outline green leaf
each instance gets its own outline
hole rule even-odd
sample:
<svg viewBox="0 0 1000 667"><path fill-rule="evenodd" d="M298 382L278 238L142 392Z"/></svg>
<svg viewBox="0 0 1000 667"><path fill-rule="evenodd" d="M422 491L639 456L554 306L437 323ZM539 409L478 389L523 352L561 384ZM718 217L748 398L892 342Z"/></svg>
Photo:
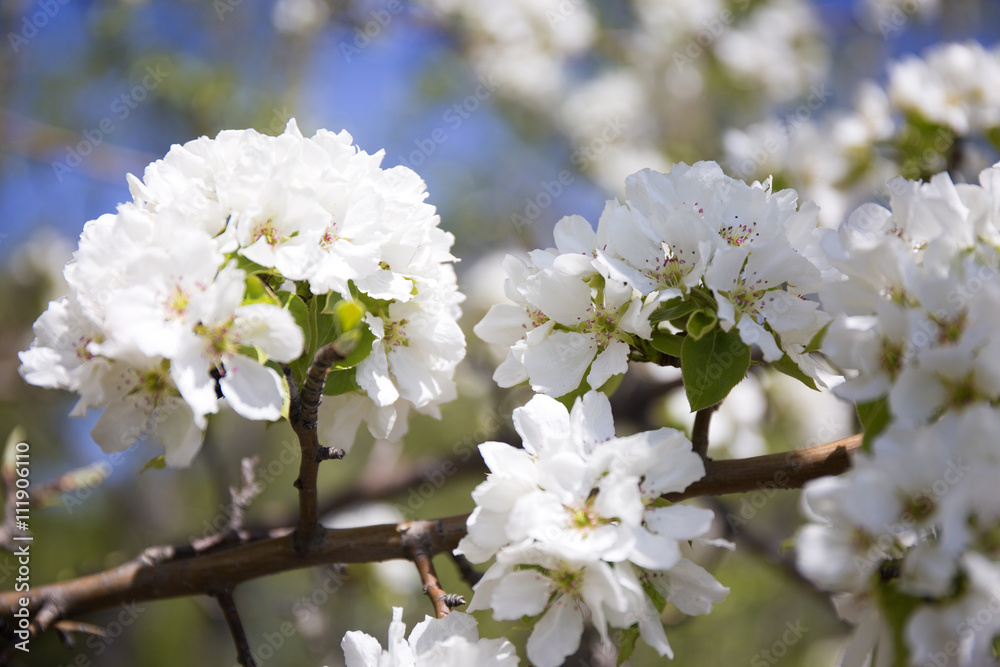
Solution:
<svg viewBox="0 0 1000 667"><path fill-rule="evenodd" d="M245 281L246 287L243 304L247 304L262 303L274 305L281 305L281 303L262 279L257 275L248 275Z"/></svg>
<svg viewBox="0 0 1000 667"><path fill-rule="evenodd" d="M640 634L638 624L635 624L626 629L622 630L621 635L618 659L616 664L619 666L629 659L634 651L638 639Z"/></svg>
<svg viewBox="0 0 1000 667"><path fill-rule="evenodd" d="M750 349L740 338L738 331L725 332L720 327L716 327L699 339L687 335L683 341L681 353L682 375L688 400L693 412L715 404L724 399L735 385L745 377L750 363Z"/></svg>
<svg viewBox="0 0 1000 667"><path fill-rule="evenodd" d="M877 648L878 652L894 649L895 655L894 665L898 667L905 667L909 664L907 647L904 637L906 625L911 616L924 602L919 598L907 595L899 591L893 582L880 582L874 587L879 606L893 634L893 647L879 645Z"/></svg>
<svg viewBox="0 0 1000 667"><path fill-rule="evenodd" d="M334 302L335 294L330 294L327 303L321 312L334 315L339 326L339 332L342 333L350 330L356 327L362 320L366 312L364 305L358 301L345 299L340 299Z"/></svg>
<svg viewBox="0 0 1000 667"><path fill-rule="evenodd" d="M662 613L666 606L667 601L660 593L650 579L642 579L642 586L646 595L650 598L658 612L662 614Z"/></svg>
<svg viewBox="0 0 1000 667"><path fill-rule="evenodd" d="M888 425L891 420L891 415L888 405L888 397L884 396L871 402L860 403L856 405L858 416L864 430L862 445L863 451L871 451L872 442Z"/></svg>
<svg viewBox="0 0 1000 667"><path fill-rule="evenodd" d="M294 372L299 383L303 381L312 358L315 344L311 337L312 328L309 321L309 308L298 295L285 292L281 292L277 295L282 299L284 308L288 310L293 317L297 325L302 329L304 337L303 353L297 360L293 361L290 365Z"/></svg>
<svg viewBox="0 0 1000 667"><path fill-rule="evenodd" d="M805 353L815 352L821 349L823 340L829 328L830 323L827 323L816 333L804 349Z"/></svg>
<svg viewBox="0 0 1000 667"><path fill-rule="evenodd" d="M372 345L376 339L367 324L362 323L361 325L341 335L338 341L342 343L346 343L353 339L353 347L344 359L337 362L333 365L334 368L341 369L353 368L370 355L372 351Z"/></svg>
<svg viewBox="0 0 1000 667"><path fill-rule="evenodd" d="M676 357L680 357L681 353L681 349L684 337L679 335L663 331L655 330L654 329L651 342L653 347L660 352Z"/></svg>
<svg viewBox="0 0 1000 667"><path fill-rule="evenodd" d="M654 326L659 323L665 321L669 321L685 317L699 308L697 304L681 297L677 297L668 301L657 308L650 316L650 321Z"/></svg>
<svg viewBox="0 0 1000 667"><path fill-rule="evenodd" d="M714 311L704 310L699 310L692 313L688 319L686 327L689 336L697 340L700 339L715 328L718 321L717 315Z"/></svg>
<svg viewBox="0 0 1000 667"><path fill-rule="evenodd" d="M815 383L814 379L804 373L796 363L786 354L780 360L771 364L771 366L780 372L798 380L811 389L819 391Z"/></svg>
<svg viewBox="0 0 1000 667"><path fill-rule="evenodd" d="M356 371L353 367L341 370L337 370L329 372L325 381L323 391L323 395L333 396L361 390L356 380Z"/></svg>
<svg viewBox="0 0 1000 667"><path fill-rule="evenodd" d="M145 463L139 471L139 475L149 469L162 469L166 467L165 458L164 454L151 459Z"/></svg>

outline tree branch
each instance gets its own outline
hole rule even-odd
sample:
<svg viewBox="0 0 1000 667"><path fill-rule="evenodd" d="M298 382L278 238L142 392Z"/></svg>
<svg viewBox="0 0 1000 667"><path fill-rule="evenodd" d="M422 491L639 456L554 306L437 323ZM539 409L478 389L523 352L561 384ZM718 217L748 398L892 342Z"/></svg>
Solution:
<svg viewBox="0 0 1000 667"><path fill-rule="evenodd" d="M257 667L254 659L240 618L232 594L231 590L223 590L213 595L217 600L224 615L237 649L237 663L246 667Z"/></svg>
<svg viewBox="0 0 1000 667"><path fill-rule="evenodd" d="M712 415L720 407L721 403L699 410L696 415L692 430L692 439L693 451L703 458L703 460L707 460L707 450L709 445L709 441L708 437Z"/></svg>
<svg viewBox="0 0 1000 667"><path fill-rule="evenodd" d="M424 592L429 598L434 608L436 617L441 619L450 612L451 608L466 604L462 596L448 594L441 586L433 565L432 557L427 544L427 533L433 524L429 522L415 522L411 524L403 524L401 531L403 535L403 545L408 554L408 558L414 563L424 584Z"/></svg>
<svg viewBox="0 0 1000 667"><path fill-rule="evenodd" d="M27 597L32 614L47 604L58 613L44 619L47 623L123 604L192 595L207 594L257 578L306 567L331 563L359 563L412 558L412 547L405 534L420 534L427 557L453 550L466 533L466 514L434 520L333 530L317 526L314 544L304 553L297 548L292 528L277 529L198 555L189 547L163 547L151 549L132 561L111 570L37 588L27 592L0 592L0 616L10 621L21 597ZM736 460L706 462L706 476L682 492L665 496L671 502L698 496L744 492L764 488L793 489L814 478L841 473L850 467L849 453L860 446L861 434L837 441L791 452ZM163 554L164 558L153 558L147 554Z"/></svg>
<svg viewBox="0 0 1000 667"><path fill-rule="evenodd" d="M324 460L344 458L345 452L341 449L320 446L317 433L318 409L321 402L326 377L333 363L344 358L335 341L318 349L308 370L302 388L290 391L291 396L289 416L292 428L299 440L301 454L299 475L295 482L299 495L299 519L296 531L296 545L299 552L303 553L311 547L319 527L317 482L319 465ZM286 370L290 390L294 382L293 376Z"/></svg>

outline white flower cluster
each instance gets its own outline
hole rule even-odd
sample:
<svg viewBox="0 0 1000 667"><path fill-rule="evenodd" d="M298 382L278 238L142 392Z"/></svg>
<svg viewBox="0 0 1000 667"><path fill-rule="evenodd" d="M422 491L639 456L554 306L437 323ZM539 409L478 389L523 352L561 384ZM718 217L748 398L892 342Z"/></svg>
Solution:
<svg viewBox="0 0 1000 667"><path fill-rule="evenodd" d="M644 169L626 179L626 202L608 201L595 232L587 221L576 215L560 220L555 229L556 248L531 252L527 263L511 256L505 260L507 296L515 303L495 305L474 330L484 340L511 348L493 378L504 388L528 380L535 391L560 396L578 388L582 381L595 390L626 369L631 349L654 335L650 319L660 307L674 312L683 303L685 315L697 311L727 332L735 327L745 345L759 345L767 362L779 361L787 354L805 373L815 376L817 370L805 347L829 320L815 302L803 298L817 289L821 279L816 206L806 203L799 210L794 190L771 193L770 182L749 184L727 177L715 162L700 162L690 166L680 162L667 174ZM659 330L670 330L662 321Z"/></svg>
<svg viewBox="0 0 1000 667"><path fill-rule="evenodd" d="M479 446L491 473L472 493L477 505L468 521L468 533L457 549L475 563L497 558L476 587L470 610L491 608L495 619L510 620L536 616L527 646L528 659L539 667L554 667L578 649L586 615L607 643L609 626L639 633L659 654L673 656L659 618L667 601L686 614L705 614L729 592L706 571L681 555L680 542L699 541L730 547L724 541L703 539L713 521L712 511L685 505L670 505L657 501L662 494L682 491L704 475L704 464L682 432L666 428L616 439L609 400L603 393L589 392L576 401L571 412L555 399L540 394L513 413L514 424L523 441L523 450L496 441Z"/></svg>
<svg viewBox="0 0 1000 667"><path fill-rule="evenodd" d="M823 243L845 280L824 286L819 293L824 306L835 317L823 341L823 352L852 376L834 391L857 402L871 442L870 451L856 456L850 471L838 477L816 480L805 487L804 506L812 521L798 535L798 560L801 571L824 589L851 594L842 606L871 627L860 629L854 652L863 658L877 638L871 623L900 623L893 630L905 637L910 664L986 665L1000 621L1000 606L991 607L1000 592L1000 563L996 531L1000 507L995 489L1000 470L996 433L1000 430L1000 354L997 316L1000 311L1000 167L982 172L979 185L955 185L945 173L926 183L894 180L891 210L873 205L862 206Z"/></svg>
<svg viewBox="0 0 1000 667"><path fill-rule="evenodd" d="M826 86L815 87L799 107L781 117L773 117L744 127L724 132L725 161L735 173L747 179L762 174L775 174L821 207L821 223L835 229L849 212L895 175L926 178L942 169L956 170L969 177L994 161L995 143L990 137L1000 124L1000 48L988 49L975 42L941 44L889 64L885 86L869 80L858 85L851 109L835 109L831 103L833 88ZM937 3L908 1L908 13L932 11ZM889 1L880 11L901 11Z"/></svg>
<svg viewBox="0 0 1000 667"><path fill-rule="evenodd" d="M906 113L915 113L927 121L949 127L962 136L974 131L984 131L1000 126L1000 47L989 51L976 42L946 44L929 49L921 58L911 55L894 64L890 69L888 90L891 102Z"/></svg>
<svg viewBox="0 0 1000 667"><path fill-rule="evenodd" d="M413 628L408 639L404 639L405 625L402 621L402 608L394 607L388 635L388 647L384 651L376 638L358 631L347 631L342 641L346 667L460 667L477 666L514 667L519 664L515 649L506 639L479 639L476 619L470 615L454 611L440 619L427 617Z"/></svg>
<svg viewBox="0 0 1000 667"><path fill-rule="evenodd" d="M89 407L106 407L91 435L107 451L122 450L142 436L153 435L163 444L168 465L187 466L201 445L207 415L219 411L220 399L249 420L278 420L289 402L286 381L267 361L291 363L340 335L354 333L359 343L352 364L332 374L331 390L345 394L327 402L325 411L349 411L355 427L364 415L375 437L396 436L404 429L408 408L434 413L437 403L454 397L453 369L464 354L464 338L456 322L460 300L449 250L454 238L442 230L419 177L407 168L380 169L381 153L369 155L354 148L350 134L319 131L313 138L304 138L293 120L277 138L246 130L221 132L216 139L201 138L176 147L146 169L144 180L128 177L134 200L85 225L77 252L64 271L71 293L52 303L35 325L36 341L21 356L23 377L32 384L77 392L81 398L72 414L83 415ZM330 444L349 445L355 432L339 425Z"/></svg>

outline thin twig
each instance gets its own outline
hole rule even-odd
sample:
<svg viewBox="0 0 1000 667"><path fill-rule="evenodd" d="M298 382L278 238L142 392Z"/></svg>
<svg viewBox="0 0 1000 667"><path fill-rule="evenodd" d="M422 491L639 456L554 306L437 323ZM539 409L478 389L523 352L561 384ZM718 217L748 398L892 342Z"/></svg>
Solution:
<svg viewBox="0 0 1000 667"><path fill-rule="evenodd" d="M484 574L476 570L468 559L463 555L452 552L450 555L456 565L463 580L472 588L477 584Z"/></svg>
<svg viewBox="0 0 1000 667"><path fill-rule="evenodd" d="M237 663L246 667L256 667L256 663L252 654L234 599L230 590L223 590L214 594L224 615L237 650Z"/></svg>
<svg viewBox="0 0 1000 667"><path fill-rule="evenodd" d="M424 584L424 592L431 601L437 618L442 618L448 614L453 607L465 605L464 597L447 593L441 586L433 565L428 538L429 522L422 521L409 524L402 524L399 529L403 536L403 544L409 558L415 565Z"/></svg>
<svg viewBox="0 0 1000 667"><path fill-rule="evenodd" d="M259 483L256 478L256 469L260 459L256 456L241 459L241 483L238 487L230 486L231 501L228 512L228 518L226 527L217 533L196 540L191 544L195 551L201 553L214 548L224 542L245 540L247 536L243 529L245 512L256 497L264 490L264 486Z"/></svg>
<svg viewBox="0 0 1000 667"><path fill-rule="evenodd" d="M692 439L693 451L701 456L703 460L708 460L707 451L709 444L709 434L711 419L715 411L720 407L721 403L699 410L696 415L692 431Z"/></svg>

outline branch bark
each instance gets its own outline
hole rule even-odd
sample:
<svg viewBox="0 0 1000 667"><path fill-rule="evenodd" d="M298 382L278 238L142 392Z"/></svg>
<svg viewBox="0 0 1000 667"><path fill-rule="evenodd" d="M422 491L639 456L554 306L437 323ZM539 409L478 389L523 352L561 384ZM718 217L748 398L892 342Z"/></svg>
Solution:
<svg viewBox="0 0 1000 667"><path fill-rule="evenodd" d="M427 557L453 550L466 532L467 513L435 520L334 530L316 526L316 539L304 554L296 546L293 528L276 529L243 542L223 546L199 555L190 548L163 547L152 551L166 555L162 558L139 557L112 570L35 588L26 593L11 591L0 593L0 616L10 620L20 597L28 597L30 614L35 615L42 606L54 609L46 613L46 623L120 605L183 596L210 594L221 589L231 589L242 582L291 570L331 563L358 563L411 558L412 550L405 537L409 530L421 533ZM736 460L706 462L706 476L681 493L665 496L671 502L699 496L744 492L764 488L793 489L816 477L841 473L850 467L849 453L861 446L860 434L837 441L791 452Z"/></svg>
<svg viewBox="0 0 1000 667"><path fill-rule="evenodd" d="M332 365L343 357L335 342L323 346L316 351L301 390L294 386L294 376L286 369L290 390L290 408L289 413L291 425L300 443L300 470L295 485L299 493L299 519L295 540L298 551L302 554L309 549L317 536L319 522L317 485L319 464L324 460L344 458L345 452L340 449L320 446L317 433L318 408L322 401L322 394L327 375Z"/></svg>

